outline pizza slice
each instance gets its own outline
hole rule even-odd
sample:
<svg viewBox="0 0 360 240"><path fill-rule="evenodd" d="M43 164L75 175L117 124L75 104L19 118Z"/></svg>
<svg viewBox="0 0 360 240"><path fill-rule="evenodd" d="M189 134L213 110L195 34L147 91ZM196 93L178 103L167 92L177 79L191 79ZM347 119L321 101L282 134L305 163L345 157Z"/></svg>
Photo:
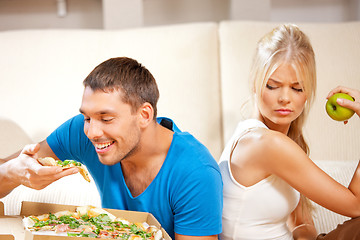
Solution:
<svg viewBox="0 0 360 240"><path fill-rule="evenodd" d="M90 182L90 180L89 175L87 170L82 163L79 162L74 160L63 160L65 161L57 160L53 159L55 158L49 157L45 157L43 158L37 158L38 162L44 166L59 166L63 168L63 169L67 169L73 167L74 167L78 168L79 172L83 177L86 181Z"/></svg>

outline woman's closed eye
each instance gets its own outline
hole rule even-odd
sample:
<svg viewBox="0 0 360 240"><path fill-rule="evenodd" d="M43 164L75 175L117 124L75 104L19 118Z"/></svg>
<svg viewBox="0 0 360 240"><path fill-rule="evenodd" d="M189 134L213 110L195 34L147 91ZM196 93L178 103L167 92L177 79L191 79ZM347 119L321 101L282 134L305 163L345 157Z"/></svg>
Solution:
<svg viewBox="0 0 360 240"><path fill-rule="evenodd" d="M275 86L269 85L271 84L266 84L266 88L270 89L271 90L278 88Z"/></svg>
<svg viewBox="0 0 360 240"><path fill-rule="evenodd" d="M303 92L303 89L299 87L292 87L292 89L298 92Z"/></svg>

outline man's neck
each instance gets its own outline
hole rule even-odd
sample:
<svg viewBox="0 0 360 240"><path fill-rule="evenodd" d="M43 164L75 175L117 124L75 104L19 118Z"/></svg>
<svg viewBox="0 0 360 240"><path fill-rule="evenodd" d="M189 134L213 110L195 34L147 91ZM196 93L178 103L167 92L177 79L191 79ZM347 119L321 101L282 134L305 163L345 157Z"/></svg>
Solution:
<svg viewBox="0 0 360 240"><path fill-rule="evenodd" d="M160 170L164 162L171 144L173 135L172 131L156 123L152 126L144 130L140 142L138 151L121 162L124 179L129 189L134 197L142 193L150 184L154 179Z"/></svg>

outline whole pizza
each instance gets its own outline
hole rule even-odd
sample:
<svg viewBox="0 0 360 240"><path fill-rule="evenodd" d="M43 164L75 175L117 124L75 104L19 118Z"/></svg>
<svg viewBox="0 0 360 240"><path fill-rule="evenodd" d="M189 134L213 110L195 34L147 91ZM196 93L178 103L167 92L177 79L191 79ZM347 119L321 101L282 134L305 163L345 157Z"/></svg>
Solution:
<svg viewBox="0 0 360 240"><path fill-rule="evenodd" d="M155 226L151 226L145 222L141 223L132 223L124 219L116 217L110 213L103 209L90 206L80 206L82 207L77 207L75 212L67 211L63 211L35 216L29 216L24 218L23 221L26 229L39 234L46 234L64 236L74 236L83 237L102 238L136 240L144 240L148 239L155 240L163 240L162 231Z"/></svg>

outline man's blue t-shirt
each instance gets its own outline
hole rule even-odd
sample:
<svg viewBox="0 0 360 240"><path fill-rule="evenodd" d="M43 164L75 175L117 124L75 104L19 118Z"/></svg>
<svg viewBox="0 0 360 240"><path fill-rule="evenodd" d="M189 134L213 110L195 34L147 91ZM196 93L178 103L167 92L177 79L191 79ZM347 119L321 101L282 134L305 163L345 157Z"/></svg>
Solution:
<svg viewBox="0 0 360 240"><path fill-rule="evenodd" d="M101 196L102 206L106 208L151 212L174 240L174 232L184 235L197 236L204 236L220 234L222 227L221 223L222 207L222 180L218 165L205 146L187 132L181 132L171 120L166 118L157 118L158 122L168 123L174 132L172 142L165 160L158 174L145 191L137 197L133 197L125 182L120 163L110 166L105 165L100 162L94 147L83 131L84 119L82 115L78 115L66 122L53 132L47 139L49 145L58 158L62 160L69 159L77 160L85 164L95 181Z"/></svg>

